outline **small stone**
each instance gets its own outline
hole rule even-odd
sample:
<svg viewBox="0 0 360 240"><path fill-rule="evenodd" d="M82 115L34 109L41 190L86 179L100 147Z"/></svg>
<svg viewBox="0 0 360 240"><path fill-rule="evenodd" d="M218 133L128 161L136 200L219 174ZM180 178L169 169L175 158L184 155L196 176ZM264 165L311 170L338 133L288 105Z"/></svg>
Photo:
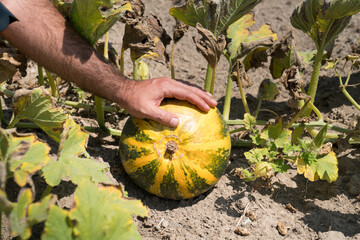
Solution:
<svg viewBox="0 0 360 240"><path fill-rule="evenodd" d="M162 221L162 225L161 223L162 227L164 227L165 228L169 226L169 221L166 220Z"/></svg>
<svg viewBox="0 0 360 240"><path fill-rule="evenodd" d="M234 232L234 233L239 235L242 236L248 236L250 233L247 229L242 227L239 227L235 229Z"/></svg>

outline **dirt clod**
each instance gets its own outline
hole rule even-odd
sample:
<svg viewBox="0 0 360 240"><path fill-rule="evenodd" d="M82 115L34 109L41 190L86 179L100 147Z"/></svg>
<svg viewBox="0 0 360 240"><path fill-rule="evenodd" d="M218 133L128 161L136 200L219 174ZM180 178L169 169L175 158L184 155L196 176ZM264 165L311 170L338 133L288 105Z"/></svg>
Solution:
<svg viewBox="0 0 360 240"><path fill-rule="evenodd" d="M298 211L289 203L287 204L286 204L285 208L289 210L290 212L295 213Z"/></svg>
<svg viewBox="0 0 360 240"><path fill-rule="evenodd" d="M248 210L245 215L246 216L252 221L255 221L256 219L256 214L253 212L249 210Z"/></svg>
<svg viewBox="0 0 360 240"><path fill-rule="evenodd" d="M285 236L288 232L289 227L284 224L284 222L280 221L277 225L277 229L280 235Z"/></svg>
<svg viewBox="0 0 360 240"><path fill-rule="evenodd" d="M248 229L241 227L239 227L235 229L234 232L236 234L242 236L246 236L250 235L250 233Z"/></svg>

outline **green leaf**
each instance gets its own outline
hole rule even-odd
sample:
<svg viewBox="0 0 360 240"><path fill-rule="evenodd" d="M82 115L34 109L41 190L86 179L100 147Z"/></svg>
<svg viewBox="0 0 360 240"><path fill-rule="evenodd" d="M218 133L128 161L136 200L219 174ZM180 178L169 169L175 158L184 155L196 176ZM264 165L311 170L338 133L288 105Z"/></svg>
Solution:
<svg viewBox="0 0 360 240"><path fill-rule="evenodd" d="M309 65L310 64L314 63L317 52L316 50L312 50L314 51L301 52L297 52L297 55L302 58L303 62Z"/></svg>
<svg viewBox="0 0 360 240"><path fill-rule="evenodd" d="M276 79L281 77L283 73L286 69L290 69L293 65L297 66L301 65L294 47L293 42L293 36L291 32L290 31L287 35L282 38L280 42L272 46L268 51L268 52L271 56L270 68L270 72L273 78Z"/></svg>
<svg viewBox="0 0 360 240"><path fill-rule="evenodd" d="M264 43L258 40L264 39L268 39L277 40L277 35L271 30L269 25L264 25L260 27L257 31L250 32L249 28L255 23L254 17L254 13L250 13L245 15L235 22L229 26L227 32L227 36L231 41L229 49L231 54L231 59L236 58L240 53L239 57L243 57L241 53L242 49L242 44L248 43L249 47L245 52L246 53L251 52L249 51Z"/></svg>
<svg viewBox="0 0 360 240"><path fill-rule="evenodd" d="M263 98L264 100L271 101L275 100L275 99L280 93L276 84L270 80L268 79L266 79L262 81L259 87L258 98Z"/></svg>
<svg viewBox="0 0 360 240"><path fill-rule="evenodd" d="M38 140L35 135L31 135L24 137L17 137L9 135L8 139L9 141L7 160L6 160L9 164L9 170L14 173L14 177L17 184L22 187L26 185L27 180L28 176L33 174L47 165L50 160L49 153L51 148L46 144Z"/></svg>
<svg viewBox="0 0 360 240"><path fill-rule="evenodd" d="M140 239L141 237L136 228L132 220L132 215L136 215L144 217L147 215L148 211L139 200L130 200L123 198L121 191L113 187L103 187L97 188L94 184L89 181L84 180L79 185L75 193L75 200L76 206L69 213L70 219L76 223L74 227L74 233L77 239L93 240L102 239L106 240L109 239Z"/></svg>
<svg viewBox="0 0 360 240"><path fill-rule="evenodd" d="M59 151L59 157L56 162L52 162L42 169L43 175L46 181L51 187L59 184L64 177L69 177L73 183L78 184L84 178L97 182L110 183L110 178L106 175L107 169L105 165L100 163L94 162L93 160L79 157L85 150L89 134L83 131L80 126L76 124L72 119L68 119L64 125L64 131L62 135L62 140Z"/></svg>
<svg viewBox="0 0 360 240"><path fill-rule="evenodd" d="M253 130L256 125L256 121L255 117L254 117L247 113L245 113L244 116L244 127L248 130Z"/></svg>
<svg viewBox="0 0 360 240"><path fill-rule="evenodd" d="M265 155L266 157L269 153L268 149L264 148L254 148L249 151L244 153L244 155L250 164L253 164L261 162L264 158Z"/></svg>
<svg viewBox="0 0 360 240"><path fill-rule="evenodd" d="M33 203L29 205L28 212L28 222L32 224L39 223L45 221L47 218L49 213L49 209L52 204L53 206L53 202L55 202L56 197L52 196L53 195L49 195L45 197L39 202Z"/></svg>
<svg viewBox="0 0 360 240"><path fill-rule="evenodd" d="M332 150L331 152L324 156L323 155L319 155L315 153L303 153L301 157L296 161L298 174L302 174L311 181L314 181L319 179L326 180L329 182L332 182L336 180L338 176L338 166L337 168L338 163L336 155Z"/></svg>
<svg viewBox="0 0 360 240"><path fill-rule="evenodd" d="M357 0L332 0L329 7L326 11L326 15L325 17L333 19L337 19L353 15L359 12L360 10L360 2Z"/></svg>
<svg viewBox="0 0 360 240"><path fill-rule="evenodd" d="M303 31L314 41L318 49L326 46L340 34L347 26L350 21L352 15L360 11L360 4L358 0L333 0L329 1L317 0L304 0L294 10L290 18L291 23L294 27Z"/></svg>
<svg viewBox="0 0 360 240"><path fill-rule="evenodd" d="M227 0L211 1L205 0L201 1L189 0L186 4L178 7L174 7L170 9L169 14L188 25L195 27L198 22L205 28L209 30L213 33L216 38L226 31L229 26L236 21L246 14L250 12L255 6L261 2L261 0Z"/></svg>
<svg viewBox="0 0 360 240"><path fill-rule="evenodd" d="M33 195L30 189L27 189L21 193L18 199L18 201L14 206L13 210L11 211L10 218L10 223L12 234L13 236L18 235L23 239L28 239L31 235L31 230L27 223L26 217L27 213L27 209L29 205L33 200Z"/></svg>
<svg viewBox="0 0 360 240"><path fill-rule="evenodd" d="M266 139L273 139L276 147L279 148L283 148L285 145L290 143L291 130L285 129L283 129L283 124L281 120L274 125L271 125L267 128L262 131L261 138Z"/></svg>
<svg viewBox="0 0 360 240"><path fill-rule="evenodd" d="M259 46L255 48L248 53L243 60L243 63L245 67L245 71L247 71L253 67L254 68L262 67L264 62L267 62L268 56L267 51L269 48L269 46Z"/></svg>
<svg viewBox="0 0 360 240"><path fill-rule="evenodd" d="M9 142L8 135L4 129L0 128L0 161L4 161L6 157L9 146Z"/></svg>
<svg viewBox="0 0 360 240"><path fill-rule="evenodd" d="M43 88L35 88L37 89L31 90L23 89L16 91L15 95L13 99L13 105L15 117L14 118L10 125L14 126L16 123L22 119L26 119L32 121L36 124L51 137L58 142L60 139L60 135L62 131L62 126L64 122L68 116L63 112L61 108L55 107L50 94Z"/></svg>
<svg viewBox="0 0 360 240"><path fill-rule="evenodd" d="M70 221L68 218L68 212L55 205L51 205L49 212L49 215L45 223L45 228L41 239L44 240L72 240L74 239L72 235L72 226Z"/></svg>
<svg viewBox="0 0 360 240"><path fill-rule="evenodd" d="M330 153L323 157L319 159L318 159L316 168L317 170L317 175L318 175L320 179L325 180L329 182L331 182L335 181L338 177L338 166L337 168L338 163L336 155L332 150Z"/></svg>
<svg viewBox="0 0 360 240"><path fill-rule="evenodd" d="M325 126L321 128L321 129L314 139L313 138L312 145L312 149L315 150L319 149L323 144L326 138L327 128L328 128L328 124L325 125Z"/></svg>
<svg viewBox="0 0 360 240"><path fill-rule="evenodd" d="M70 14L70 20L73 26L78 33L93 46L94 46L99 39L119 20L125 11L131 11L132 9L129 3L124 4L123 6L115 10L110 11L109 13L103 16L99 8L102 4L102 1L90 0L78 0L73 3Z"/></svg>
<svg viewBox="0 0 360 240"><path fill-rule="evenodd" d="M287 172L287 171L290 167L283 161L285 160L279 159L277 160L270 163L270 164L273 168L275 172L283 173Z"/></svg>

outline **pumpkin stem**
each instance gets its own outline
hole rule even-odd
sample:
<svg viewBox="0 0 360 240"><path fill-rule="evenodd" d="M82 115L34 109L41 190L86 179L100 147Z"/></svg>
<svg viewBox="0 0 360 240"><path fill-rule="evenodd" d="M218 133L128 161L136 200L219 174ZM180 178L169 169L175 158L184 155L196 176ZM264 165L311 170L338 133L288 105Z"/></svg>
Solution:
<svg viewBox="0 0 360 240"><path fill-rule="evenodd" d="M178 146L176 142L174 141L170 141L166 143L166 154L168 154L171 156L168 158L172 159L174 154L178 149Z"/></svg>

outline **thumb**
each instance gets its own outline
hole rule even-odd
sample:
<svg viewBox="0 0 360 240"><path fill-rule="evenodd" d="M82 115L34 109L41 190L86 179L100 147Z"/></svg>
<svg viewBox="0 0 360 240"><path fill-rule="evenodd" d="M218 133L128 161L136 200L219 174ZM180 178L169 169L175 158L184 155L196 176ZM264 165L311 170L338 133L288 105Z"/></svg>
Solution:
<svg viewBox="0 0 360 240"><path fill-rule="evenodd" d="M175 127L179 124L179 120L177 116L176 115L165 110L161 109L157 107L153 107L155 108L151 110L153 110L150 118L166 126L171 127Z"/></svg>

